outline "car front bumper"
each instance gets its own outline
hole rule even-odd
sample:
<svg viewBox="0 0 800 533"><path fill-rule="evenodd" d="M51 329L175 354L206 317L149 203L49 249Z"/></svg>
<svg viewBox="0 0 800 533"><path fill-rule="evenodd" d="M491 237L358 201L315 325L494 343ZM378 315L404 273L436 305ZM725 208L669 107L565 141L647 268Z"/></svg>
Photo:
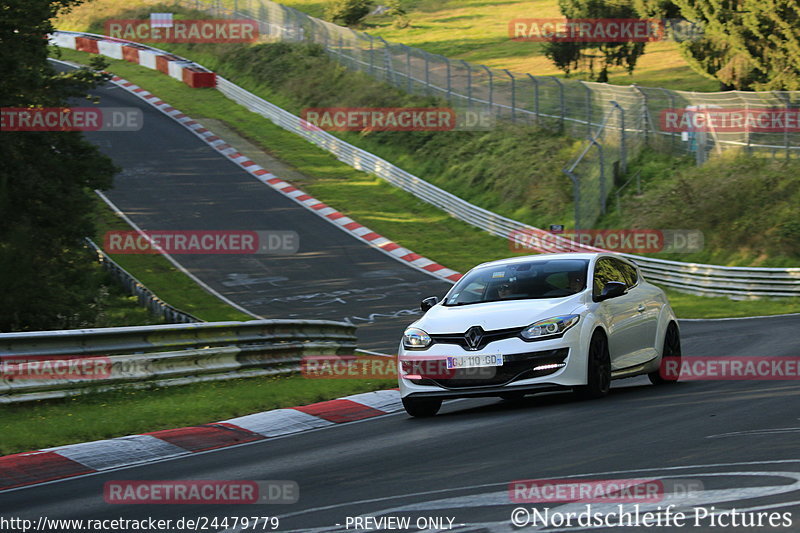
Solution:
<svg viewBox="0 0 800 533"><path fill-rule="evenodd" d="M398 366L399 384L401 396L420 396L446 398L489 396L518 392L530 393L564 389L586 384L586 350L581 347L579 331L576 327L562 338L530 342L515 338L495 342L478 351L468 351L455 344L435 344L424 350L407 350L400 346ZM503 355L504 362L502 366L451 370L446 370L445 359L452 356L493 355Z"/></svg>

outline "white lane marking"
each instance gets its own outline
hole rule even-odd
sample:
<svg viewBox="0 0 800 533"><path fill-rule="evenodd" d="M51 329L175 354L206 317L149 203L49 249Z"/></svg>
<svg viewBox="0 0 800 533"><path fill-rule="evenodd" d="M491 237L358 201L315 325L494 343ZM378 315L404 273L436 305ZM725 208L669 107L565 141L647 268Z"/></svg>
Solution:
<svg viewBox="0 0 800 533"><path fill-rule="evenodd" d="M372 351L361 349L357 349L354 351L358 352L363 353L370 355L381 356L388 357L392 357L391 355L379 352Z"/></svg>
<svg viewBox="0 0 800 533"><path fill-rule="evenodd" d="M211 295L215 296L227 304L240 311L256 319L263 319L265 318L252 312L229 299L221 294L204 282L184 267L168 253L162 251L161 255L167 259L172 265L195 282ZM144 234L145 232L123 212L108 198L99 190L95 190L96 194L119 216L127 223L138 232Z"/></svg>
<svg viewBox="0 0 800 533"><path fill-rule="evenodd" d="M722 438L736 436L759 435L781 434L792 433L800 433L800 427L788 427L786 428L760 429L734 432L706 436L707 439L718 438Z"/></svg>

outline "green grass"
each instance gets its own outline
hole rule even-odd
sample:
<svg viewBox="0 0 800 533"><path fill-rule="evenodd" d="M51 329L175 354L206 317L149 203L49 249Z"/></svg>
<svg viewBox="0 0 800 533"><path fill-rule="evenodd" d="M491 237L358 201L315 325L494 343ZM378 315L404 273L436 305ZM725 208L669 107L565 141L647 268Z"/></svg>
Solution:
<svg viewBox="0 0 800 533"><path fill-rule="evenodd" d="M515 18L562 18L557 0L405 0L404 4L409 12L411 26L401 29L395 28L389 15L368 17L361 29L373 35L455 59L484 64L490 67L543 76L565 76L543 54L542 43L511 41L508 34L508 23ZM616 67L610 71L610 83L620 85L637 85L692 91L719 91L719 83L694 72L681 55L677 43L665 41L649 43L633 74L629 75L622 68ZM157 10L152 0L94 0L59 18L60 29L85 30L95 19L116 17L121 10L149 6ZM325 0L282 0L282 4L295 8L318 18L324 18ZM221 0L223 5L230 7L237 1L239 6L247 7L247 0Z"/></svg>
<svg viewBox="0 0 800 533"><path fill-rule="evenodd" d="M507 27L511 20L519 18L562 18L557 0L412 0L405 2L411 22L411 27L401 29L395 28L389 15L367 17L363 29L370 34L455 59L461 59L515 72L546 76L564 76L543 54L543 43L510 41ZM647 44L645 53L638 61L636 70L631 76L618 66L612 69L609 82L618 85L638 84L644 86L693 91L719 91L719 83L694 72L682 57L677 43L665 41ZM324 3L319 0L281 0L282 4L298 9L318 18L324 18ZM223 0L226 5L232 6L235 0Z"/></svg>
<svg viewBox="0 0 800 533"><path fill-rule="evenodd" d="M306 379L300 376L269 378L253 378L195 384L186 386L109 392L80 396L68 399L5 405L0 413L0 454L8 454L55 446L213 422L262 411L333 399L346 395L385 389L396 386L396 381L382 380L344 380Z"/></svg>
<svg viewBox="0 0 800 533"><path fill-rule="evenodd" d="M800 298L757 299L751 300L732 300L726 297L713 297L697 296L665 288L670 303L679 319L692 319L696 318L705 319L743 317L775 315L795 313L800 313Z"/></svg>

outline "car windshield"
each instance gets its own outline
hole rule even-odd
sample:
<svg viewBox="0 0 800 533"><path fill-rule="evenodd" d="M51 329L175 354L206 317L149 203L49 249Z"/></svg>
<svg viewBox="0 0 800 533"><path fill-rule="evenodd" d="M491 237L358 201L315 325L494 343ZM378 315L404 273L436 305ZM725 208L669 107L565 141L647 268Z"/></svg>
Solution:
<svg viewBox="0 0 800 533"><path fill-rule="evenodd" d="M444 302L445 307L508 300L558 298L572 295L585 290L589 260L565 259L530 261L483 267L470 272L456 284Z"/></svg>

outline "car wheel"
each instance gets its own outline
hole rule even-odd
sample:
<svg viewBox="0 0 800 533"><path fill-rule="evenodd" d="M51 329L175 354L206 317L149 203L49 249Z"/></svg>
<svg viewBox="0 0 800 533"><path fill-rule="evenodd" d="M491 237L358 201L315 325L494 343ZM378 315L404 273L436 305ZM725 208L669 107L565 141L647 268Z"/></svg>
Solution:
<svg viewBox="0 0 800 533"><path fill-rule="evenodd" d="M442 404L442 399L404 398L403 398L402 401L404 408L409 415L413 417L431 417L437 414Z"/></svg>
<svg viewBox="0 0 800 533"><path fill-rule="evenodd" d="M668 327L665 337L661 364L659 369L648 374L651 383L658 385L671 383L675 383L679 380L679 375L673 375L666 376L664 370L665 363L664 359L668 357L672 360L677 360L678 374L679 372L682 354L681 349L679 333L677 326L671 322Z"/></svg>
<svg viewBox="0 0 800 533"><path fill-rule="evenodd" d="M608 349L607 339L603 333L598 331L593 334L588 351L587 385L576 387L575 392L580 399L595 399L604 397L609 393L611 378L611 370L610 357Z"/></svg>

